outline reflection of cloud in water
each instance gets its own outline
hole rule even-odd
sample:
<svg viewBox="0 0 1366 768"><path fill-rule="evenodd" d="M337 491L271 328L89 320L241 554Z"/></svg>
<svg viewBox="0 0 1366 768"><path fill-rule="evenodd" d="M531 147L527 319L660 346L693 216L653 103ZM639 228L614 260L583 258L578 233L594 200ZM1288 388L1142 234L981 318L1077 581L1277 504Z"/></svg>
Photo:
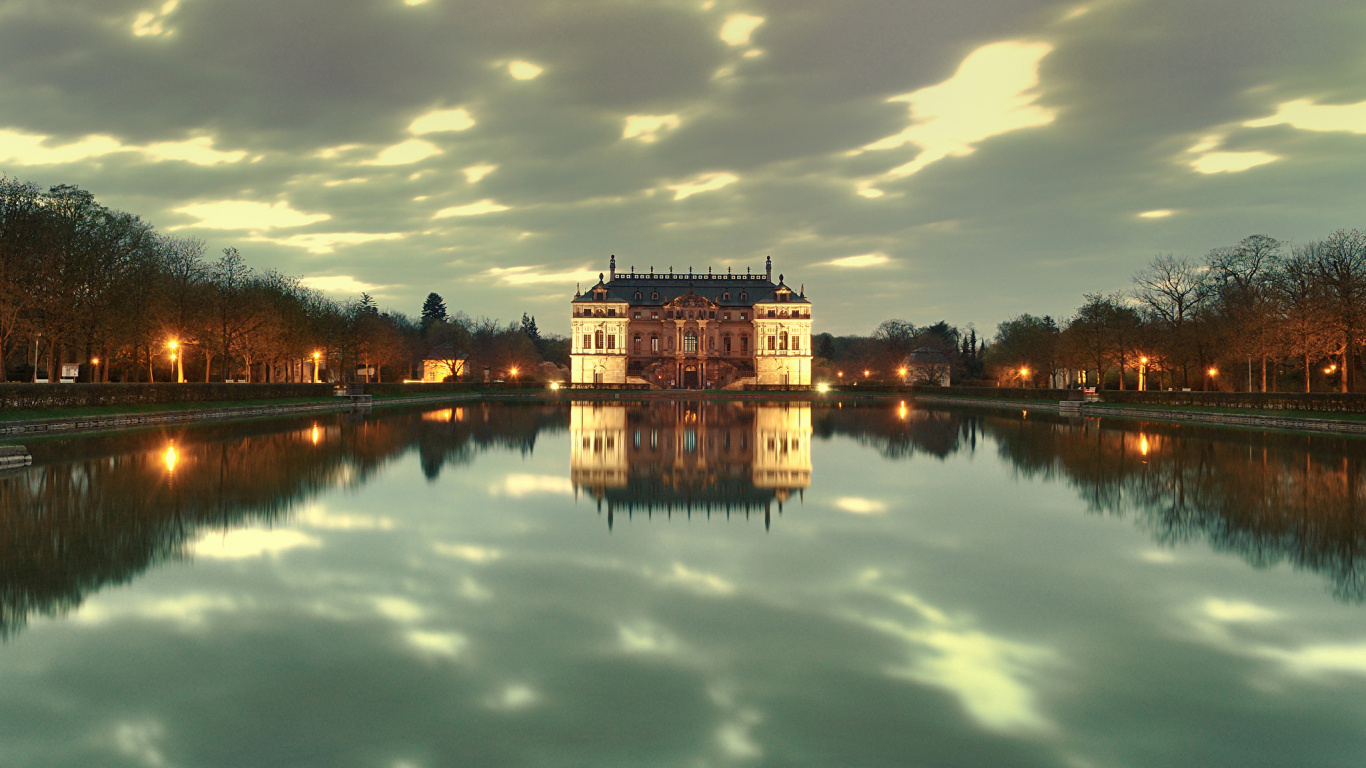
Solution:
<svg viewBox="0 0 1366 768"><path fill-rule="evenodd" d="M630 625L618 624L618 639L621 650L628 653L674 654L678 648L678 640L661 628L647 621L639 621Z"/></svg>
<svg viewBox="0 0 1366 768"><path fill-rule="evenodd" d="M468 644L468 639L459 633L412 630L405 635L411 645L425 652L453 657L459 656Z"/></svg>
<svg viewBox="0 0 1366 768"><path fill-rule="evenodd" d="M474 563L485 563L502 558L502 552L498 549L472 545L447 544L438 542L433 545L433 550L440 555L464 560Z"/></svg>
<svg viewBox="0 0 1366 768"><path fill-rule="evenodd" d="M959 698L968 714L985 726L998 730L1035 729L1048 727L1047 721L1036 711L1033 693L1023 679L1041 663L1054 657L1053 651L998 638L970 627L965 619L951 617L922 599L908 593L896 593L889 596L898 603L914 610L928 626L912 627L891 619L869 618L864 620L867 625L903 641L908 645L911 658L907 668L891 670L891 674L947 689Z"/></svg>
<svg viewBox="0 0 1366 768"><path fill-rule="evenodd" d="M207 614L214 612L230 612L240 610L243 606L239 601L226 595L218 595L201 592L195 592L177 596L130 603L116 603L100 600L89 601L70 617L75 622L91 625L101 624L120 617L135 616L146 619L172 622L187 627L197 627L203 625Z"/></svg>
<svg viewBox="0 0 1366 768"><path fill-rule="evenodd" d="M539 695L529 686L522 684L510 684L486 700L487 705L491 708L506 711L513 711L527 708L539 701Z"/></svg>
<svg viewBox="0 0 1366 768"><path fill-rule="evenodd" d="M316 548L321 546L320 540L299 531L286 529L278 530L255 528L245 528L220 532L208 532L193 544L192 551L195 556L212 559L242 559L270 555L275 556L295 548Z"/></svg>
<svg viewBox="0 0 1366 768"><path fill-rule="evenodd" d="M486 601L492 598L491 593L476 581L472 578L467 576L462 578L458 591L460 596L473 601Z"/></svg>
<svg viewBox="0 0 1366 768"><path fill-rule="evenodd" d="M153 721L119 723L114 729L113 738L114 744L120 754L150 768L159 768L168 765L157 743L164 738L165 729L161 723Z"/></svg>
<svg viewBox="0 0 1366 768"><path fill-rule="evenodd" d="M424 615L423 609L411 601L400 597L382 596L373 598L374 605L377 611L386 617L401 623L411 623L420 620Z"/></svg>
<svg viewBox="0 0 1366 768"><path fill-rule="evenodd" d="M329 512L320 504L312 504L300 513L299 519L302 524L314 529L327 530L393 530L394 524L392 518Z"/></svg>
<svg viewBox="0 0 1366 768"><path fill-rule="evenodd" d="M850 514L861 515L876 515L885 513L887 508L885 502L859 497L843 497L834 501L834 505L839 509Z"/></svg>
<svg viewBox="0 0 1366 768"><path fill-rule="evenodd" d="M1252 622L1265 622L1279 618L1279 613L1247 602L1228 601L1215 598L1211 598L1202 605L1202 610L1205 615L1214 620L1227 623Z"/></svg>
<svg viewBox="0 0 1366 768"><path fill-rule="evenodd" d="M494 496L504 496L519 498L530 495L550 494L567 496L573 494L573 486L570 477L547 475L536 475L520 473L510 473L503 478L502 482L490 486L490 494Z"/></svg>
<svg viewBox="0 0 1366 768"><path fill-rule="evenodd" d="M732 594L735 590L735 585L721 577L714 574L689 569L681 563L675 562L671 576L666 577L666 581L684 586L700 593L723 596Z"/></svg>

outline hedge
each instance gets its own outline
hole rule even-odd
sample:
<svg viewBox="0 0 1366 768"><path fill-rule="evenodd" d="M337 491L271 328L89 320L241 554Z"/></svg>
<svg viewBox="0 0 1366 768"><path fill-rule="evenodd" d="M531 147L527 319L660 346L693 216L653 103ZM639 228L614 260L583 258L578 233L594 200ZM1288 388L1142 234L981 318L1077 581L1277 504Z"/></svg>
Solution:
<svg viewBox="0 0 1366 768"><path fill-rule="evenodd" d="M332 395L332 386L327 384L285 383L253 384L214 383L83 383L61 384L0 383L0 409L29 409L42 408L229 401L318 397Z"/></svg>
<svg viewBox="0 0 1366 768"><path fill-rule="evenodd" d="M1103 402L1142 405L1171 405L1272 410L1349 413L1366 413L1366 394L1354 393L1271 393L1249 392L1195 392L1106 390L1099 393Z"/></svg>

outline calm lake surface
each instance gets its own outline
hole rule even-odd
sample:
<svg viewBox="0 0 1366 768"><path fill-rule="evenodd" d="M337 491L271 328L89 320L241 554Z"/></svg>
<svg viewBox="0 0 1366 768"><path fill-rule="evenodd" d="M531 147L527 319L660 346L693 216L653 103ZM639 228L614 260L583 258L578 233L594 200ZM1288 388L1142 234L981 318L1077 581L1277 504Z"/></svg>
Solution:
<svg viewBox="0 0 1366 768"><path fill-rule="evenodd" d="M823 405L677 402L658 404L473 405L32 442L34 468L0 476L0 766L347 766L385 768L444 766L1362 766L1366 751L1366 441L922 407L909 403Z"/></svg>

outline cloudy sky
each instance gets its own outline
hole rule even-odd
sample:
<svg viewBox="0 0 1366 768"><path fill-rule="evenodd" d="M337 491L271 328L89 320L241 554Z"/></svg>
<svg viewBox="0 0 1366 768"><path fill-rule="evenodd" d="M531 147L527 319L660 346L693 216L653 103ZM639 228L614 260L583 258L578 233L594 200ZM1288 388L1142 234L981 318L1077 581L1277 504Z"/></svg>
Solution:
<svg viewBox="0 0 1366 768"><path fill-rule="evenodd" d="M0 0L0 172L44 185L79 184L109 206L140 214L163 231L205 239L211 255L231 244L258 268L278 268L343 299L367 289L382 305L415 315L428 291L441 293L451 309L512 320L529 311L547 332L568 332L568 302L577 281L593 281L614 253L621 269L761 269L766 256L814 301L818 330L866 333L888 316L925 324L942 319L987 330L1018 312L1067 316L1085 291L1116 291L1157 252L1200 254L1255 232L1299 242L1366 222L1366 11L1361 2L1260 0L840 0Z"/></svg>

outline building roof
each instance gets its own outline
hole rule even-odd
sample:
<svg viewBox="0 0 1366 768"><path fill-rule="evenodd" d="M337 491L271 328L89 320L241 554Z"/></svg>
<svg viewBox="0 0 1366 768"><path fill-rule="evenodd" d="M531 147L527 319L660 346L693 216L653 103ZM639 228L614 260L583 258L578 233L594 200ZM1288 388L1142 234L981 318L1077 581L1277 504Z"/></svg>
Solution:
<svg viewBox="0 0 1366 768"><path fill-rule="evenodd" d="M947 365L951 363L949 359L944 353L937 349L930 347L921 347L910 353L908 357L908 363L913 364Z"/></svg>
<svg viewBox="0 0 1366 768"><path fill-rule="evenodd" d="M747 307L759 302L777 302L779 291L787 292L789 297L785 303L811 303L802 295L804 287L799 291L784 285L781 274L776 284L765 275L739 274L688 274L619 273L609 280L604 280L604 275L600 274L598 283L575 295L573 302L594 303L593 292L601 288L606 290L606 301L625 302L633 306L662 306L682 296L691 294L701 296L720 306Z"/></svg>

